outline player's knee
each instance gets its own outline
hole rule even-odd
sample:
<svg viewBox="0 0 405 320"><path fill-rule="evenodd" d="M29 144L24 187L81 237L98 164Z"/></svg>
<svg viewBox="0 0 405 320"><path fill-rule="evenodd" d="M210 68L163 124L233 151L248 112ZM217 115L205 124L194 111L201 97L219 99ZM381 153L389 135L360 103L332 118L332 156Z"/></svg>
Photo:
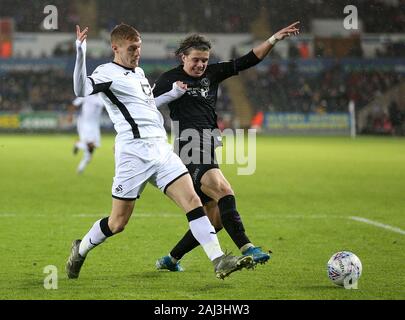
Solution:
<svg viewBox="0 0 405 320"><path fill-rule="evenodd" d="M201 207L202 205L201 201L197 194L196 194L193 189L193 192L188 192L187 194L183 194L181 197L176 200L176 202L185 212L189 212L196 208Z"/></svg>
<svg viewBox="0 0 405 320"><path fill-rule="evenodd" d="M205 187L210 189L213 194L214 192L217 197L219 199L227 195L234 195L234 192L229 184L222 181L215 181L215 182L209 185L205 186Z"/></svg>

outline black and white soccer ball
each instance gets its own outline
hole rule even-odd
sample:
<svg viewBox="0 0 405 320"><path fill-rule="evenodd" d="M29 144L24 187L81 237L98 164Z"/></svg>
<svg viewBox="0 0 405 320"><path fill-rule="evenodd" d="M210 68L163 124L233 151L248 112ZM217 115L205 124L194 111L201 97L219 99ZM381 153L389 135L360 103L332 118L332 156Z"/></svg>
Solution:
<svg viewBox="0 0 405 320"><path fill-rule="evenodd" d="M336 285L344 287L348 287L352 285L356 285L362 273L362 264L359 258L353 253L349 251L341 251L332 255L327 264L327 273L330 280Z"/></svg>

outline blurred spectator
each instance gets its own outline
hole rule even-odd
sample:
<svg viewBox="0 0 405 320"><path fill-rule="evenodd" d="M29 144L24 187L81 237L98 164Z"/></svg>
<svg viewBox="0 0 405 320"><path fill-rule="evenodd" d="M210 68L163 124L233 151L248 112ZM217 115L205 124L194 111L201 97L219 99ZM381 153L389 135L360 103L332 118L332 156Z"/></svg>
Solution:
<svg viewBox="0 0 405 320"><path fill-rule="evenodd" d="M384 134L391 134L392 132L392 126L388 116L385 112L384 112L374 118L374 121L372 130L373 131L369 133Z"/></svg>
<svg viewBox="0 0 405 320"><path fill-rule="evenodd" d="M304 42L300 42L298 45L299 54L301 58L306 59L310 57L310 55L308 43L303 41Z"/></svg>
<svg viewBox="0 0 405 320"><path fill-rule="evenodd" d="M278 63L272 63L267 70L265 69L254 68L248 72L241 73L244 82L248 90L250 99L257 112L263 106L272 105L276 112L346 112L350 100L354 101L359 110L378 96L400 83L402 77L399 73L376 71L345 71L339 63L329 70L326 70L312 77L301 75L295 64L289 64L287 69L282 69Z"/></svg>
<svg viewBox="0 0 405 320"><path fill-rule="evenodd" d="M20 112L33 110L62 111L66 110L67 105L73 98L72 80L71 75L66 75L63 70L52 69L37 71L16 71L10 72L3 78L8 80L0 81L0 95L1 97L0 110L12 112Z"/></svg>
<svg viewBox="0 0 405 320"><path fill-rule="evenodd" d="M319 41L317 42L315 42L315 50L314 48L315 52L314 53L316 58L319 58L324 57L325 53L325 48L323 42Z"/></svg>
<svg viewBox="0 0 405 320"><path fill-rule="evenodd" d="M69 41L59 43L55 48L53 52L53 56L56 57L70 56L74 56L76 53L76 49L74 46L74 42L69 40Z"/></svg>
<svg viewBox="0 0 405 320"><path fill-rule="evenodd" d="M297 58L300 56L300 52L298 48L295 43L291 43L291 41L289 45L288 57L292 59Z"/></svg>
<svg viewBox="0 0 405 320"><path fill-rule="evenodd" d="M347 56L350 57L362 58L364 54L363 55L363 50L361 45L361 41L359 36L353 36L352 39L353 41Z"/></svg>
<svg viewBox="0 0 405 320"><path fill-rule="evenodd" d="M405 57L405 43L401 42L389 42L384 46L383 50L382 50L378 48L376 50L376 56L379 57Z"/></svg>
<svg viewBox="0 0 405 320"><path fill-rule="evenodd" d="M402 135L403 133L402 129L404 122L404 113L399 109L398 104L394 101L393 100L390 104L388 109L389 113L389 119L392 125L392 131L393 135Z"/></svg>
<svg viewBox="0 0 405 320"><path fill-rule="evenodd" d="M251 121L251 127L252 129L256 129L259 133L262 129L264 120L264 112L261 110L257 112Z"/></svg>

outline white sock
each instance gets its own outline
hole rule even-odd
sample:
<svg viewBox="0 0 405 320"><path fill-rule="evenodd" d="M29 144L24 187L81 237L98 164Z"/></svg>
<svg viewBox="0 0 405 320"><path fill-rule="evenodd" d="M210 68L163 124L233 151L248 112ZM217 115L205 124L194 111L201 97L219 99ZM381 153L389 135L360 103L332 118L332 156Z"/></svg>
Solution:
<svg viewBox="0 0 405 320"><path fill-rule="evenodd" d="M77 169L77 170L79 173L83 172L85 168L90 161L92 157L91 153L86 149L83 150L83 157Z"/></svg>
<svg viewBox="0 0 405 320"><path fill-rule="evenodd" d="M101 220L96 221L92 227L89 231L83 238L80 244L79 250L79 254L83 257L86 257L87 253L95 247L105 241L107 237L102 231L100 225L100 221L103 219L99 219Z"/></svg>
<svg viewBox="0 0 405 320"><path fill-rule="evenodd" d="M210 222L207 216L204 216L197 219L190 221L189 222L190 229L193 235L203 248L205 252L211 261L223 255L224 254L221 248L214 228Z"/></svg>

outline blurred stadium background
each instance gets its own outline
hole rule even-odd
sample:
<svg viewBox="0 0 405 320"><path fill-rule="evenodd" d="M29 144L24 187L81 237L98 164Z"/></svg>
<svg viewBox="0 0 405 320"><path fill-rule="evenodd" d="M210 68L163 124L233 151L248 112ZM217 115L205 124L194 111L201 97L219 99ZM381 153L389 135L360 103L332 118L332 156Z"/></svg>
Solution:
<svg viewBox="0 0 405 320"><path fill-rule="evenodd" d="M296 20L301 21L302 33L277 45L269 57L256 67L224 83L221 88L218 110L220 128L244 128L253 126L267 133L334 133L348 133L351 123L348 114L349 101L353 101L356 112L356 130L361 134L404 135L405 107L405 85L403 81L405 72L405 0L353 0L349 1L297 0L243 0L159 1L121 1L119 6L108 0L70 1L55 0L51 3L58 9L57 30L44 30L45 7L50 1L1 0L0 45L0 131L20 130L73 131L75 127L75 118L69 107L73 99L72 76L75 55L74 50L75 24L90 26L88 72L112 57L109 42L109 31L120 22L132 23L143 35L142 65L152 85L158 74L178 64L172 54L183 35L195 32L203 33L211 39L214 47L212 61L229 59L248 52L254 44L267 38L274 32ZM346 15L343 11L346 5L355 5L358 11L358 29L347 30L342 26ZM113 130L106 116L102 124L104 129Z"/></svg>
<svg viewBox="0 0 405 320"><path fill-rule="evenodd" d="M405 115L405 0L352 0L348 1L304 0L137 0L37 1L0 0L0 221L2 237L0 244L0 299L377 299L405 299L404 255L405 161L404 129ZM238 206L249 234L255 243L273 251L273 257L268 265L258 267L256 271L235 273L229 281L219 283L201 249L183 258L184 274L157 272L154 268L155 259L167 253L185 231L186 223L178 208L153 188L148 188L142 196L126 232L110 240L91 255L78 282L68 281L63 272L71 241L85 233L95 220L108 215L111 204L111 181L113 174L113 129L109 118L104 113L102 145L85 174L81 176L74 174L78 160L70 152L76 137L77 110L72 109L75 25L90 26L87 57L88 74L99 64L111 60L109 32L118 23L125 22L134 26L141 32L143 40L141 64L151 84L164 71L178 64L173 54L181 37L194 32L203 33L213 41L212 61L224 60L247 53L256 44L270 37L273 33L297 20L301 21L301 35L278 43L272 53L260 64L223 83L217 107L220 128L255 128L263 134L257 138L257 170L253 176L236 176L235 165L223 165L222 169L237 194ZM343 249L354 251L362 259L364 272L358 290L342 290L333 286L326 275L326 263L332 254ZM44 290L44 268L54 264L59 270L59 290ZM358 29L345 30L345 5L355 5L358 11ZM44 7L53 5L58 9L57 29L44 29ZM224 248L238 251L225 232L218 235ZM348 107L354 105L357 139L349 138L353 124Z"/></svg>

